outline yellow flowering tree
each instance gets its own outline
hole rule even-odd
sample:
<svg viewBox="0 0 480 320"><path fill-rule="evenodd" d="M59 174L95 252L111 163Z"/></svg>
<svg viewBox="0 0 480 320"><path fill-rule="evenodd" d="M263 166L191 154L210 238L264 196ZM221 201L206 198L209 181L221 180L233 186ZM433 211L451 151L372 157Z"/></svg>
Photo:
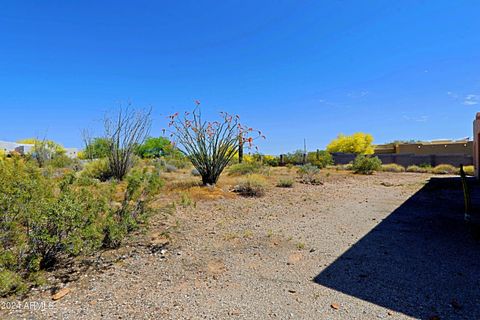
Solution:
<svg viewBox="0 0 480 320"><path fill-rule="evenodd" d="M373 139L372 135L362 132L358 132L348 136L341 134L335 139L327 146L327 151L331 153L334 152L352 153L359 154L374 154L374 149L372 145Z"/></svg>

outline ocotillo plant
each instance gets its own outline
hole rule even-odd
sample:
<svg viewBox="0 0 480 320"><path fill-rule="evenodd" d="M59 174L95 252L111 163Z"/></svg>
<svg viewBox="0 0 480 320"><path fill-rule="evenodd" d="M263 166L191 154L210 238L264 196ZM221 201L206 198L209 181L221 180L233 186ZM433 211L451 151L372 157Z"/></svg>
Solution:
<svg viewBox="0 0 480 320"><path fill-rule="evenodd" d="M191 161L202 177L202 181L204 185L212 185L216 184L222 172L231 160L235 157L241 143L250 148L254 147L254 141L260 137L265 138L260 131L245 126L240 123L240 117L237 115L231 115L225 112L220 112L220 121L214 121L212 122L203 120L200 108L200 102L196 100L196 106L192 112L186 112L181 117L177 112L169 117L170 121L169 124L171 136L180 149Z"/></svg>

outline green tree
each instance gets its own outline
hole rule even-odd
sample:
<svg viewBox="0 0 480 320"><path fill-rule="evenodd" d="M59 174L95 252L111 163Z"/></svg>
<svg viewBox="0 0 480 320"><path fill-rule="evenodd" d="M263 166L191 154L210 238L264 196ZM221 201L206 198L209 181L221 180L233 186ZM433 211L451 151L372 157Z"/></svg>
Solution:
<svg viewBox="0 0 480 320"><path fill-rule="evenodd" d="M327 146L327 151L331 153L334 152L352 153L359 154L374 154L374 149L372 145L373 139L372 135L360 132L359 132L352 135L348 136L341 134L335 139Z"/></svg>
<svg viewBox="0 0 480 320"><path fill-rule="evenodd" d="M91 142L87 143L87 144L83 153L86 158L89 159L96 159L105 158L108 156L109 152L109 144L110 146L109 140L105 138L98 137L92 139Z"/></svg>
<svg viewBox="0 0 480 320"><path fill-rule="evenodd" d="M158 158L164 156L168 156L173 154L175 149L170 140L164 137L151 137L146 139L144 143L139 146L136 151L137 155L143 158Z"/></svg>

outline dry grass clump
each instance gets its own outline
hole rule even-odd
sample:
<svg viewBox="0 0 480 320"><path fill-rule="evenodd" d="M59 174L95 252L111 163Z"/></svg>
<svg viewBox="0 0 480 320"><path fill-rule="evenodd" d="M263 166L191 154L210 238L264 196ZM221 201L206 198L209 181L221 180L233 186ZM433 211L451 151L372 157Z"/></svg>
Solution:
<svg viewBox="0 0 480 320"><path fill-rule="evenodd" d="M227 191L229 190L224 190L221 188L213 186L197 186L188 190L187 192L190 198L196 201L203 200L215 200L235 197L235 194Z"/></svg>
<svg viewBox="0 0 480 320"><path fill-rule="evenodd" d="M407 172L422 173L427 173L429 172L431 168L425 167L423 166L412 165L408 166L406 170Z"/></svg>
<svg viewBox="0 0 480 320"><path fill-rule="evenodd" d="M326 167L328 168L332 168L338 171L341 170L345 170L349 171L353 170L353 164L351 163L347 163L349 164L342 164Z"/></svg>
<svg viewBox="0 0 480 320"><path fill-rule="evenodd" d="M306 164L298 167L298 173L300 178L300 182L306 184L310 184L314 185L321 184L323 183L318 179L318 175L320 171L318 167L308 163Z"/></svg>
<svg viewBox="0 0 480 320"><path fill-rule="evenodd" d="M289 178L280 178L276 186L279 187L285 188L289 188L293 187L294 181L293 179Z"/></svg>
<svg viewBox="0 0 480 320"><path fill-rule="evenodd" d="M474 166L472 165L468 165L470 166L465 166L463 167L465 174L470 176L474 176L475 174Z"/></svg>
<svg viewBox="0 0 480 320"><path fill-rule="evenodd" d="M395 173L405 172L405 168L403 166L393 163L391 164L383 164L381 168L382 171L387 172L397 172Z"/></svg>
<svg viewBox="0 0 480 320"><path fill-rule="evenodd" d="M198 187L202 185L202 183L199 179L191 178L187 178L185 179L181 179L177 180L169 181L166 186L167 190L173 191L178 190L185 190L190 189L194 187Z"/></svg>
<svg viewBox="0 0 480 320"><path fill-rule="evenodd" d="M243 196L250 197L262 197L265 193L267 183L265 178L258 174L251 174L240 180L238 184L233 188L233 191Z"/></svg>
<svg viewBox="0 0 480 320"><path fill-rule="evenodd" d="M258 173L264 174L268 174L269 168L264 166L260 163L250 163L242 162L244 163L240 163L234 164L228 167L228 174L233 176L237 176L253 174Z"/></svg>
<svg viewBox="0 0 480 320"><path fill-rule="evenodd" d="M459 169L451 165L447 164L442 164L438 165L432 169L432 173L437 174L457 174L459 173Z"/></svg>

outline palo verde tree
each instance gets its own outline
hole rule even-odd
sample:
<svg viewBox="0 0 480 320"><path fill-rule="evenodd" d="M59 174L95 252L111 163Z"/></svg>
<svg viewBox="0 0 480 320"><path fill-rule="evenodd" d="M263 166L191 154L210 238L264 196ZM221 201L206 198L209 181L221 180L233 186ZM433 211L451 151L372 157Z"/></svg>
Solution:
<svg viewBox="0 0 480 320"><path fill-rule="evenodd" d="M327 147L327 151L331 153L336 152L350 153L361 154L374 154L374 149L372 145L373 139L372 135L360 132L357 132L352 135L348 136L341 134L335 139L331 141Z"/></svg>
<svg viewBox="0 0 480 320"><path fill-rule="evenodd" d="M113 177L119 180L123 179L133 165L134 153L138 145L142 145L149 133L151 125L151 109L147 110L134 110L129 107L125 108L120 108L117 114L113 116L106 116L104 122L105 138L108 142L108 150L107 155L110 171Z"/></svg>
<svg viewBox="0 0 480 320"><path fill-rule="evenodd" d="M211 122L204 120L199 106L200 102L195 100L196 106L192 112L185 112L182 117L177 113L169 116L170 120L169 124L171 136L180 149L191 161L202 177L202 181L204 185L215 185L220 177L221 173L238 152L240 143L252 149L255 140L261 137L265 138L260 131L245 126L240 123L240 117L237 115L232 115L225 112L220 112L220 120Z"/></svg>

